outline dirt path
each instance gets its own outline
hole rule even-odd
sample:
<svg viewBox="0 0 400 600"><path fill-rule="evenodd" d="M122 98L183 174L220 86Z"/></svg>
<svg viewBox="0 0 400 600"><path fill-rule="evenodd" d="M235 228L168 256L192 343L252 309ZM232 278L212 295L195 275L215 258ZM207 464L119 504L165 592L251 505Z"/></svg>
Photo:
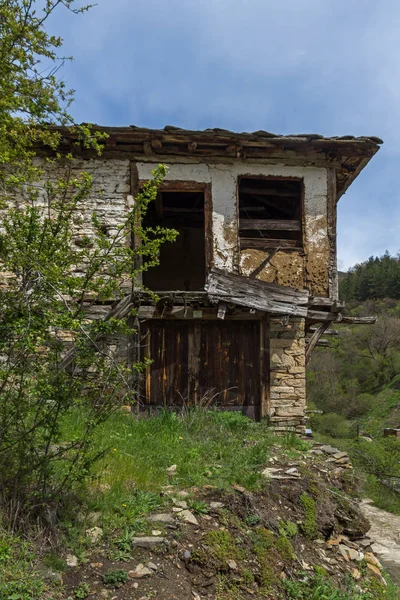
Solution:
<svg viewBox="0 0 400 600"><path fill-rule="evenodd" d="M375 541L372 546L373 551L381 561L384 567L390 574L395 583L400 584L400 516L389 513L374 506L371 500L364 499L361 503L360 507L364 515L371 522L371 528L366 535Z"/></svg>

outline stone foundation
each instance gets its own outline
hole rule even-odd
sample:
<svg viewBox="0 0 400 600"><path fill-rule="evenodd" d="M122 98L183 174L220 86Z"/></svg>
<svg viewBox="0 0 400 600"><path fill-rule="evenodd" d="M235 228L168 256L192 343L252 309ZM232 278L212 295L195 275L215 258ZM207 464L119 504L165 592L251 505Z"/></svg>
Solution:
<svg viewBox="0 0 400 600"><path fill-rule="evenodd" d="M275 430L280 431L292 430L301 433L305 433L306 382L305 355L305 320L301 318L291 318L286 326L280 318L273 318L270 322L270 412L269 416L271 424Z"/></svg>

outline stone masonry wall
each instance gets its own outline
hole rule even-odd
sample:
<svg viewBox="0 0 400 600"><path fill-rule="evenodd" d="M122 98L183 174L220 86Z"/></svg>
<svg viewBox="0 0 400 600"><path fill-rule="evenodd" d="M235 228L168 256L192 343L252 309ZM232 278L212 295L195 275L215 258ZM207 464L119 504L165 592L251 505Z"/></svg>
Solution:
<svg viewBox="0 0 400 600"><path fill-rule="evenodd" d="M281 319L273 318L270 322L270 364L271 368L270 381L270 422L277 431L292 429L299 433L303 433L305 429L305 421L304 414L306 402L305 338L305 320L301 318L290 318L287 325L283 324Z"/></svg>

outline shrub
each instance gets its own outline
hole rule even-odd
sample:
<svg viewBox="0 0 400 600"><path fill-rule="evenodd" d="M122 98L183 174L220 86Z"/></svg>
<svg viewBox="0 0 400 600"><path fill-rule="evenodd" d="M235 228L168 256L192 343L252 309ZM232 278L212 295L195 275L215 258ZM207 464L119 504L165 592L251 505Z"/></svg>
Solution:
<svg viewBox="0 0 400 600"><path fill-rule="evenodd" d="M344 416L336 413L327 413L327 414L315 416L312 421L312 424L316 431L324 435L328 435L334 438L349 438L351 434L351 428L349 423Z"/></svg>
<svg viewBox="0 0 400 600"><path fill-rule="evenodd" d="M121 586L128 581L128 575L122 568L117 570L110 570L106 571L103 575L103 580L104 584L109 585L116 587L120 587Z"/></svg>

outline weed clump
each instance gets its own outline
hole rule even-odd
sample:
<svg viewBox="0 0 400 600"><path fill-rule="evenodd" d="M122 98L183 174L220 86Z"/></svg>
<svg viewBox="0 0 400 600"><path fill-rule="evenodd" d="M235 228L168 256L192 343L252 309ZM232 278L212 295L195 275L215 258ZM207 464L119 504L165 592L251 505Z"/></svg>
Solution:
<svg viewBox="0 0 400 600"><path fill-rule="evenodd" d="M243 550L238 546L230 531L218 529L207 533L204 538L204 542L208 546L213 559L218 566L219 571L226 569L227 561L231 559L238 560L244 558L245 554Z"/></svg>
<svg viewBox="0 0 400 600"><path fill-rule="evenodd" d="M280 535L275 542L275 547L282 559L289 561L295 560L296 556L292 545L289 539L284 535Z"/></svg>
<svg viewBox="0 0 400 600"><path fill-rule="evenodd" d="M318 534L318 529L316 519L316 503L314 499L309 496L306 492L303 492L300 498L300 502L304 510L304 519L301 527L304 534L310 541L316 538Z"/></svg>
<svg viewBox="0 0 400 600"><path fill-rule="evenodd" d="M128 575L122 568L117 570L109 570L104 573L103 578L103 583L115 587L120 587L128 581Z"/></svg>

